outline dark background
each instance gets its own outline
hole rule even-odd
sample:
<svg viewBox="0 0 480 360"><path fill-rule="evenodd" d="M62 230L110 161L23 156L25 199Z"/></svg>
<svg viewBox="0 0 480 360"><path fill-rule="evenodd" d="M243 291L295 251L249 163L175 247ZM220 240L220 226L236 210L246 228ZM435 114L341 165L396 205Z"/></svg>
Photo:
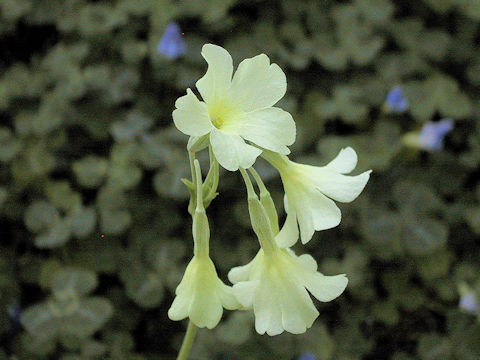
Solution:
<svg viewBox="0 0 480 360"><path fill-rule="evenodd" d="M0 0L0 346L0 359L173 359L183 336L185 323L168 320L167 311L192 251L188 194L179 178L189 176L186 137L174 128L171 116L175 101L207 71L199 50L205 42L224 46L233 56L235 66L243 59L264 52L287 73L288 92L278 105L292 113L297 125L297 139L291 150L293 160L323 166L343 147L352 146L359 155L358 173L373 168L371 179L362 195L351 204L341 204L343 219L337 228L319 233L304 247L297 245L296 250L313 254L325 274L346 273L350 280L346 293L331 303L315 303L321 314L307 334L270 337L255 334L251 312L227 312L216 330L200 330L191 359L293 359L307 351L322 360L419 360L480 359L480 329L476 314L459 309L458 303L463 291L480 292L479 270L480 190L478 181L480 157L479 110L480 63L479 48L480 4L475 0L424 0L286 1L223 0L172 1ZM225 280L229 268L249 262L258 249L247 215L245 191L238 173L221 172L219 195L208 209L212 229L211 252L220 275ZM426 122L449 117L455 120L455 129L446 137L444 150L433 152L403 146L403 134L420 129ZM188 52L175 60L158 53L157 46L169 22L179 23ZM384 102L389 89L401 84L409 103L409 111L396 114L387 111ZM283 193L279 176L260 159L256 166L281 208Z"/></svg>

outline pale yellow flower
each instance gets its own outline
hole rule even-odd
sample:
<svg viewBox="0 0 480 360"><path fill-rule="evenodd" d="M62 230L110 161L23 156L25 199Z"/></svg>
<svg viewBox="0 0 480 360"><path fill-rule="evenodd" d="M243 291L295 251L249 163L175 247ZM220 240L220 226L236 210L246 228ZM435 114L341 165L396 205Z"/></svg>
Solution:
<svg viewBox="0 0 480 360"><path fill-rule="evenodd" d="M176 296L167 314L171 320L181 320L188 317L198 327L206 327L210 329L214 328L219 322L223 313L223 308L230 310L239 309L239 304L232 292L232 288L226 285L219 279L213 263L208 256L194 256L187 267L183 278L176 290Z"/></svg>
<svg viewBox="0 0 480 360"><path fill-rule="evenodd" d="M283 247L290 247L297 241L300 227L301 242L305 244L312 238L314 232L331 228L337 226L341 219L341 212L333 200L346 203L353 201L362 191L369 179L371 171L367 171L357 176L350 176L346 175L354 169L357 163L357 155L352 148L348 147L341 150L335 159L325 166L321 167L306 165L293 162L288 157L267 151L261 155L278 170L282 179L285 192L284 200L287 216L284 226L276 237L278 244Z"/></svg>
<svg viewBox="0 0 480 360"><path fill-rule="evenodd" d="M171 320L181 320L188 317L198 327L206 327L210 329L214 328L219 322L223 313L223 308L231 310L238 309L240 305L233 294L232 288L226 285L219 279L214 265L209 256L209 243L210 233L208 221L203 203L203 197L201 175L199 163L197 159L194 161L197 197L195 212L193 216L193 223L192 230L194 241L194 255L187 267L183 277L175 292L176 296L167 314Z"/></svg>
<svg viewBox="0 0 480 360"><path fill-rule="evenodd" d="M187 95L178 98L172 115L176 127L185 134L192 136L208 135L214 154L221 166L230 171L236 171L239 167L250 168L262 151L244 141L246 140L263 148L283 154L289 154L288 146L294 142L296 133L295 124L290 114L282 109L272 106L284 96L287 84L285 74L276 64L270 64L269 58L264 54L243 60L232 78L233 70L232 58L226 50L219 46L207 44L202 47L202 55L208 63L208 69L205 75L197 81L196 86L203 99L201 102L191 90L187 88Z"/></svg>
<svg viewBox="0 0 480 360"><path fill-rule="evenodd" d="M317 271L317 262L309 255L296 256L292 250L277 247L274 251L265 252L262 248L248 265L233 268L228 275L229 280L234 284L233 289L235 295L239 302L247 309L253 308L255 316L255 329L260 334L277 335L285 331L295 334L303 333L311 326L319 314L313 303L307 290L320 301L327 302L336 298L345 290L348 280L345 275L326 276Z"/></svg>
<svg viewBox="0 0 480 360"><path fill-rule="evenodd" d="M277 244L274 237L274 227L269 219L276 217L276 213L269 216L265 207L257 198L250 180L245 171L241 168L241 173L247 186L249 211L253 229L259 240L261 248L253 260L247 265L234 268L229 272L228 277L233 284L233 293L245 309L253 309L255 316L255 327L257 332L261 334L276 335L285 331L295 334L303 333L311 326L319 314L312 301L307 290L320 301L331 301L340 295L346 288L348 281L345 275L326 276L317 271L317 264L313 257L305 254L298 257L293 251L287 248L280 248ZM268 208L268 201L264 201Z"/></svg>

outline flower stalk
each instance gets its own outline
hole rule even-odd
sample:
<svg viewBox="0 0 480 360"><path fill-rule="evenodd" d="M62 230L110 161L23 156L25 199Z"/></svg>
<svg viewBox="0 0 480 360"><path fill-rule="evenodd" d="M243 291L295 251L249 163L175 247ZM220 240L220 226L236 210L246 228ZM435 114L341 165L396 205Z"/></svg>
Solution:
<svg viewBox="0 0 480 360"><path fill-rule="evenodd" d="M198 330L198 327L195 326L192 321L189 321L186 333L179 352L178 357L177 355L177 360L186 360L188 357L193 346L194 340Z"/></svg>

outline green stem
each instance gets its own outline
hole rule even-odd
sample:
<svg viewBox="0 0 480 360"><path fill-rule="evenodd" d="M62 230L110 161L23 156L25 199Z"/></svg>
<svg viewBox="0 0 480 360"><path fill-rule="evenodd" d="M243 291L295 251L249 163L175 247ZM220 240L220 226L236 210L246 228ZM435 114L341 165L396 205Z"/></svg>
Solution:
<svg viewBox="0 0 480 360"><path fill-rule="evenodd" d="M265 193L269 193L259 175L256 170L252 167L251 167L248 169L253 176L258 187L259 187L260 193L260 194Z"/></svg>
<svg viewBox="0 0 480 360"><path fill-rule="evenodd" d="M247 189L247 193L248 199L257 199L257 196L254 190L253 185L247 173L243 168L239 168L240 172L245 184Z"/></svg>
<svg viewBox="0 0 480 360"><path fill-rule="evenodd" d="M194 162L195 174L197 188L196 193L197 198L195 211L193 217L193 224L192 228L194 243L194 256L209 258L209 243L210 233L208 221L203 202L203 188L201 171L199 162L195 158Z"/></svg>
<svg viewBox="0 0 480 360"><path fill-rule="evenodd" d="M259 200L254 190L253 185L246 171L240 167L239 169L245 183L247 189L248 199L248 206L252 228L256 234L262 248L266 255L273 253L276 249L276 246L274 236L269 218L265 209Z"/></svg>
<svg viewBox="0 0 480 360"><path fill-rule="evenodd" d="M190 352L193 345L194 339L196 335L198 329L190 320L188 326L181 348L177 357L177 360L186 360Z"/></svg>
<svg viewBox="0 0 480 360"><path fill-rule="evenodd" d="M269 192L261 179L261 178L254 168L253 166L248 169L253 176L260 190L260 201L264 208L269 218L272 228L274 235L278 234L279 232L278 215L272 198Z"/></svg>
<svg viewBox="0 0 480 360"><path fill-rule="evenodd" d="M190 151L188 152L189 158L190 167L191 171L192 178L192 182L196 187L196 174L194 164L195 157L195 153Z"/></svg>

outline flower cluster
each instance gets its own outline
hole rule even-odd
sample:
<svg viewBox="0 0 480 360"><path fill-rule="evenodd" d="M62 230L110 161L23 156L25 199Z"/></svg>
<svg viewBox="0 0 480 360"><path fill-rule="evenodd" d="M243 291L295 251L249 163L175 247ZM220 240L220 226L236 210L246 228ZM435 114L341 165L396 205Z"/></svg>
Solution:
<svg viewBox="0 0 480 360"><path fill-rule="evenodd" d="M188 148L192 172L192 181L184 180L190 191L191 199L189 210L193 218L194 255L186 270L168 314L172 320L180 320L188 317L195 326L213 328L219 323L224 308L229 309L253 310L255 317L255 328L259 334L277 335L285 331L296 334L305 332L319 315L310 295L323 302L330 301L341 295L349 282L344 274L328 276L318 271L315 259L308 254L298 255L290 248L300 239L303 244L310 241L315 231L330 229L340 223L341 213L335 202L351 202L361 193L369 179L370 171L354 176L347 175L357 166L357 155L352 148L345 148L327 165L319 167L296 163L288 158L289 148L296 138L295 122L289 113L274 106L285 94L287 84L285 75L278 65L272 64L267 56L263 54L242 61L234 74L232 58L226 50L216 45L205 44L201 52L209 66L207 72L196 84L201 99L190 89L176 101L172 116L176 127L190 137ZM209 228L205 209L215 197L218 183L218 164L229 171L239 171L246 185L248 206L252 227L260 245L257 255L247 264L230 269L228 277L233 286L227 286L218 277L213 263L209 256ZM285 191L284 201L287 217L281 228L274 203L265 185L253 166L260 155L279 172ZM210 169L204 182L194 153L208 147L210 154ZM251 177L259 187L259 197L255 191Z"/></svg>

